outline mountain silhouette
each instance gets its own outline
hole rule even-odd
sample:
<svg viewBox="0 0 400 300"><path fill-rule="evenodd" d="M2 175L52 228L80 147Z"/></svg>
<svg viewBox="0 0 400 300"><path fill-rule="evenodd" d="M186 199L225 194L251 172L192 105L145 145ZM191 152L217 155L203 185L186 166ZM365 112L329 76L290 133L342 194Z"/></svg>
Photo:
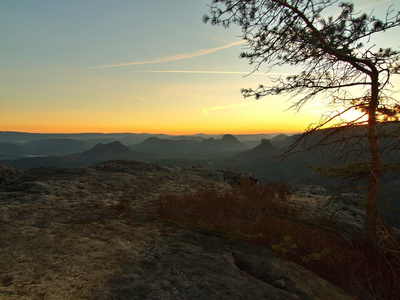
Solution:
<svg viewBox="0 0 400 300"><path fill-rule="evenodd" d="M266 139L262 139L259 145L249 150L245 151L239 153L225 158L220 160L219 163L224 165L228 165L235 166L236 168L247 167L254 164L256 165L272 162L275 157L282 153L280 149L271 144L271 141Z"/></svg>
<svg viewBox="0 0 400 300"><path fill-rule="evenodd" d="M136 146L131 147L136 151L156 153L157 154L171 157L179 155L185 155L190 156L208 153L216 153L225 152L242 151L247 149L247 145L242 144L235 136L226 134L220 139L210 138L201 140L185 139L180 140L164 139L153 137L148 138L144 141Z"/></svg>
<svg viewBox="0 0 400 300"><path fill-rule="evenodd" d="M248 148L247 147L247 146L241 143L235 136L229 134L225 134L221 139L217 139L211 138L203 140L202 143L203 151L214 151L223 152L242 151Z"/></svg>
<svg viewBox="0 0 400 300"><path fill-rule="evenodd" d="M269 158L273 156L277 156L277 155L281 154L281 150L276 147L272 144L271 140L266 139L262 139L260 144L254 148L251 149L247 151L241 153L236 156L239 157L248 157L253 159L262 158Z"/></svg>
<svg viewBox="0 0 400 300"><path fill-rule="evenodd" d="M285 148L289 146L290 146L291 142L292 144L294 140L289 136L285 134L280 134L270 139L270 140L273 145L280 148Z"/></svg>
<svg viewBox="0 0 400 300"><path fill-rule="evenodd" d="M4 160L0 162L2 164L23 170L39 167L70 167L91 165L95 163L109 160L122 159L132 159L143 158L143 155L136 153L127 147L123 145L118 141L116 141L111 143L105 144L100 143L91 149L88 150L81 153L61 156L49 156L33 157L11 160Z"/></svg>
<svg viewBox="0 0 400 300"><path fill-rule="evenodd" d="M118 141L114 141L114 142L106 144L99 143L93 148L83 152L81 155L85 157L98 160L117 159L124 159L133 156L133 151L126 146L125 146Z"/></svg>

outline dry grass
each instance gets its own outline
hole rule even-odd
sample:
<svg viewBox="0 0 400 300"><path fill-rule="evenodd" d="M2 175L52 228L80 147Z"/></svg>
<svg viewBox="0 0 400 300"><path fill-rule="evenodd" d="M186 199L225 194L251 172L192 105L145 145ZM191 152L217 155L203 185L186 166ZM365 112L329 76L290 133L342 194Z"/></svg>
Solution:
<svg viewBox="0 0 400 300"><path fill-rule="evenodd" d="M180 196L169 194L160 195L156 208L159 216L168 221L181 224L196 229L226 236L248 240L265 246L276 251L286 258L304 266L331 282L340 286L357 299L396 299L400 293L400 259L391 252L371 253L361 239L350 244L331 232L301 223L295 217L301 212L286 203L290 194L288 186L282 183L269 183L263 186L244 181L230 191L219 193L215 189L201 190L193 194L185 194Z"/></svg>
<svg viewBox="0 0 400 300"><path fill-rule="evenodd" d="M276 183L264 186L254 185L245 181L241 185L237 186L231 191L223 193L218 193L215 189L201 190L194 194L186 194L179 197L169 194L160 196L157 207L157 211L164 219L193 227L200 225L204 227L208 227L217 232L221 233L241 231L243 233L254 233L261 223L265 225L265 220L274 220L278 218L285 218L296 211L287 205L288 188L285 185Z"/></svg>

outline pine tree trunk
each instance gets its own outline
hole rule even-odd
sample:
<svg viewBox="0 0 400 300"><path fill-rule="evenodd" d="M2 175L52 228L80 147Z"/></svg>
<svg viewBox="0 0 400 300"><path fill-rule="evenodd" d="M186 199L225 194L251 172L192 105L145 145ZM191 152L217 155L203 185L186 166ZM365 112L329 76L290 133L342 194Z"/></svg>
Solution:
<svg viewBox="0 0 400 300"><path fill-rule="evenodd" d="M369 105L368 128L368 135L369 149L371 153L372 164L371 167L371 171L369 179L369 184L367 194L366 216L365 223L365 231L368 245L372 249L377 249L378 242L377 237L377 218L378 212L377 203L377 199L379 183L379 179L381 172L381 162L378 141L376 123L377 123L376 114L379 98L379 91L378 74L372 78L371 95L371 99Z"/></svg>
<svg viewBox="0 0 400 300"><path fill-rule="evenodd" d="M372 169L370 175L369 184L367 194L366 216L365 223L365 229L367 241L368 245L373 249L377 249L377 236L376 232L377 228L377 216L378 212L377 203L377 196L379 183L380 167L381 169L380 163L379 150L377 144L376 138L369 138L370 149L372 154Z"/></svg>

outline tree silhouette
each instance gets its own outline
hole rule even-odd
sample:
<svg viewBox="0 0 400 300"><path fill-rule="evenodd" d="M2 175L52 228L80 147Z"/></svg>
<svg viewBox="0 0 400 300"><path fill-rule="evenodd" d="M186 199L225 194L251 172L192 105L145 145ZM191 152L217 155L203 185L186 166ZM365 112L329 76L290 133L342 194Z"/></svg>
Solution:
<svg viewBox="0 0 400 300"><path fill-rule="evenodd" d="M392 75L399 74L400 64L399 52L388 48L377 48L371 41L372 36L400 26L400 12L394 12L390 6L382 20L370 14L356 12L352 3L326 0L215 0L210 5L209 14L203 17L204 22L227 27L233 24L240 26L248 51L241 53L240 57L248 59L256 72L266 65L269 69L275 66L290 65L303 69L297 74L275 79L272 86L261 85L257 88L242 89L243 96L258 99L271 95L288 94L296 97L296 101L291 108L299 110L307 103L317 97L321 101L325 101L336 110L323 116L318 124L307 129L302 136L303 138L319 129L332 126L338 129L356 125L365 125L366 129L365 133L369 155L364 157L364 165L362 174L368 176L368 181L365 229L368 244L374 249L377 245L377 197L380 178L383 171L382 150L377 142L380 135L377 125L380 122L397 120L399 115L399 104L392 96L390 81ZM342 118L343 114L354 109L358 110L363 114L349 121ZM338 13L333 16L323 17L334 5L338 5ZM318 143L332 144L332 136ZM350 141L361 141L357 138Z"/></svg>

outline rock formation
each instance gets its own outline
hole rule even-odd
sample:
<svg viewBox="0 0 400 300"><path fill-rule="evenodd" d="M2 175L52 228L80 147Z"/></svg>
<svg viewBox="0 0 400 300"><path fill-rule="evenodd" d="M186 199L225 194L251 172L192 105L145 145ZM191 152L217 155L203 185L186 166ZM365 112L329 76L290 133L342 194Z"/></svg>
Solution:
<svg viewBox="0 0 400 300"><path fill-rule="evenodd" d="M327 190L319 186L312 186L295 189L291 198L290 204L300 208L302 211L300 218L306 223L332 230L347 240L350 240L356 236L362 236L364 231L365 210L361 208L363 195L352 193L346 193L336 197L332 196Z"/></svg>
<svg viewBox="0 0 400 300"><path fill-rule="evenodd" d="M192 230L163 222L155 214L154 205L160 193L183 193L211 187L221 190L230 189L233 182L242 177L251 177L250 173L190 168L165 167L130 161L112 161L81 168L37 168L22 172L7 168L1 168L0 177L5 179L0 184L0 299L7 299L286 299L353 299L340 289L301 267L278 257L275 253L263 247Z"/></svg>

